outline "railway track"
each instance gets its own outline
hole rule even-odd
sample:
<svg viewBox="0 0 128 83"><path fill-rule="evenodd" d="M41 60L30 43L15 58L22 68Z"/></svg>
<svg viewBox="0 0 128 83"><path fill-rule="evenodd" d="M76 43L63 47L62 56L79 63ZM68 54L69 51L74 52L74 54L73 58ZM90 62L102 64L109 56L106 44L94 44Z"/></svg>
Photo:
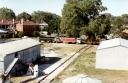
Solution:
<svg viewBox="0 0 128 83"><path fill-rule="evenodd" d="M84 46L84 47L80 49L69 57L63 59L57 63L54 63L58 66L52 67L54 68L50 67L47 71L48 71L46 75L42 76L37 79L36 78L36 82L41 83L49 83L61 72L68 66L71 64L69 63L71 63L78 57L80 52L82 51L86 51L93 46L89 45L86 45L88 46ZM29 80L30 83L34 83L35 81L34 82L32 81L30 82ZM53 69L52 70L52 71L49 70ZM53 65L54 65L55 64L53 64ZM50 71L50 72L49 73L49 71Z"/></svg>

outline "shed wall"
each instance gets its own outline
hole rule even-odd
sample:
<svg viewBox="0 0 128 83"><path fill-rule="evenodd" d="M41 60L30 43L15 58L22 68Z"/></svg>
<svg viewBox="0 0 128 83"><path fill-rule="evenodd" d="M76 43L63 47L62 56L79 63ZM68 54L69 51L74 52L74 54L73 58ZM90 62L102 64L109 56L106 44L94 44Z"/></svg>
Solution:
<svg viewBox="0 0 128 83"><path fill-rule="evenodd" d="M33 47L17 52L18 56L19 55L21 56L19 58L25 63L33 62L34 61L39 57L40 57L40 45L38 45ZM11 53L13 54L9 54L4 57L4 71L7 69L10 64L14 59L15 57L15 53Z"/></svg>
<svg viewBox="0 0 128 83"><path fill-rule="evenodd" d="M121 70L128 70L128 48L120 46L116 47L109 48L98 50L96 52L96 68L106 69Z"/></svg>
<svg viewBox="0 0 128 83"><path fill-rule="evenodd" d="M3 72L4 70L3 67L4 69L3 62L0 61L0 76Z"/></svg>
<svg viewBox="0 0 128 83"><path fill-rule="evenodd" d="M4 57L4 70L6 70L11 62L13 61L15 57L15 53L11 53L13 54L9 54Z"/></svg>
<svg viewBox="0 0 128 83"><path fill-rule="evenodd" d="M24 59L23 57L24 60L22 61L29 62L35 61L39 56L40 58L40 45L39 45L32 47L23 51L23 55Z"/></svg>

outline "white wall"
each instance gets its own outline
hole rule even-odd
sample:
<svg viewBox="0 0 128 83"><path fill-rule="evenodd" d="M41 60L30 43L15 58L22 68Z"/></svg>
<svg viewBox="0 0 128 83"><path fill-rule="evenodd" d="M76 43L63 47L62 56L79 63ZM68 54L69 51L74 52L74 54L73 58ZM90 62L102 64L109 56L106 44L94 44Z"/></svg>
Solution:
<svg viewBox="0 0 128 83"><path fill-rule="evenodd" d="M128 48L120 46L116 47L114 47L105 49L97 50L96 53L96 68L105 69L121 70L128 70Z"/></svg>
<svg viewBox="0 0 128 83"><path fill-rule="evenodd" d="M3 73L4 69L3 62L0 62L0 75Z"/></svg>

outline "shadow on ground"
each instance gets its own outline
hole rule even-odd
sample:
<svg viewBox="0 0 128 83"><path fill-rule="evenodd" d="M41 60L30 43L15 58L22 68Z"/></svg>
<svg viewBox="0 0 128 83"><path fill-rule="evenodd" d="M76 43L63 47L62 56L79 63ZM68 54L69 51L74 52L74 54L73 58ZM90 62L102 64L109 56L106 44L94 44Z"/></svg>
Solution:
<svg viewBox="0 0 128 83"><path fill-rule="evenodd" d="M54 57L46 57L49 58L49 61L45 61L39 64L39 68L43 73L43 70L47 69L49 67L61 59L62 58ZM48 74L45 74L45 71L44 73L39 75L38 77L29 79L26 80L19 83L27 83L34 80L39 78L39 77L44 76L44 78L48 76ZM52 69L51 70L52 72ZM38 83L39 83L39 82L38 81Z"/></svg>

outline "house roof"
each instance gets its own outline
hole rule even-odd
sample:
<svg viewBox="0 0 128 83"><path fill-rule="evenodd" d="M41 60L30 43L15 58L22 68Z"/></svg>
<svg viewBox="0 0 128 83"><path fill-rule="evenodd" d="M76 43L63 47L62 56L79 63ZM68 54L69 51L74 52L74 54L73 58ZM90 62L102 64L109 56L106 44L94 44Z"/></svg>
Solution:
<svg viewBox="0 0 128 83"><path fill-rule="evenodd" d="M7 56L5 55L8 54L14 53L18 51L19 51L32 47L40 44L41 43L37 41L30 38L25 38L27 39L23 39L19 40L6 43L0 44L0 54L2 54L3 56ZM2 55L0 55L0 56L1 56Z"/></svg>
<svg viewBox="0 0 128 83"><path fill-rule="evenodd" d="M0 25L7 25L11 24L11 21L5 20L7 21L0 21Z"/></svg>
<svg viewBox="0 0 128 83"><path fill-rule="evenodd" d="M23 26L24 25L38 25L38 24L31 21L23 21ZM18 23L21 24L22 24L22 23Z"/></svg>
<svg viewBox="0 0 128 83"><path fill-rule="evenodd" d="M24 20L23 25L39 25L31 21L25 21Z"/></svg>
<svg viewBox="0 0 128 83"><path fill-rule="evenodd" d="M11 21L6 20L4 21L0 21L0 25L6 25L13 24L13 23L12 19ZM21 21L14 21L14 24L16 24L20 22Z"/></svg>
<svg viewBox="0 0 128 83"><path fill-rule="evenodd" d="M44 22L38 25L42 26L48 26L48 24Z"/></svg>
<svg viewBox="0 0 128 83"><path fill-rule="evenodd" d="M114 39L103 41L101 43L97 49L98 50L102 49L109 48L117 46L121 46L128 47L128 40L120 38L116 38Z"/></svg>
<svg viewBox="0 0 128 83"><path fill-rule="evenodd" d="M13 21L11 19L10 21L6 20L4 21L0 21L0 25L8 25L13 24ZM38 24L31 21L23 21L23 25L38 25ZM17 23L21 24L20 21L16 21L15 19L14 24L19 24Z"/></svg>

